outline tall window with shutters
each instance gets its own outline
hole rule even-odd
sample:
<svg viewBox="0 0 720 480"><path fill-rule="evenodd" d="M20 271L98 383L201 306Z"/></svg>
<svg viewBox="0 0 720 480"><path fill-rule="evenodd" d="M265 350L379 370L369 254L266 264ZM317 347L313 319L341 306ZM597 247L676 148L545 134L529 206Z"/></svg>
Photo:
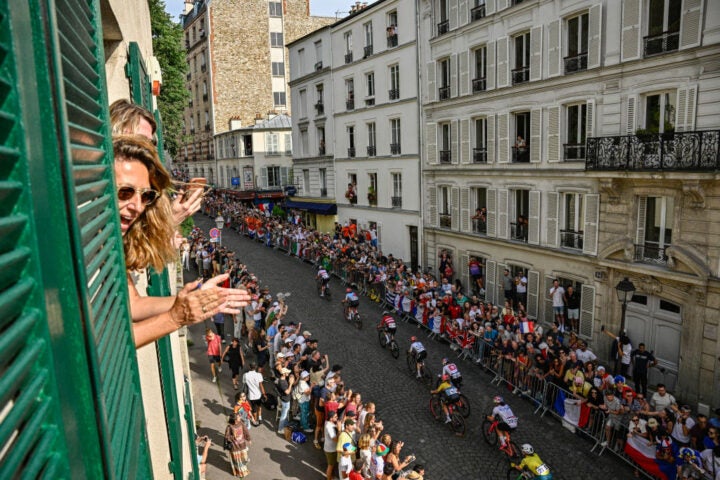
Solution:
<svg viewBox="0 0 720 480"><path fill-rule="evenodd" d="M672 234L674 222L674 197L664 197L640 196L638 202L637 229L634 260L638 262L665 265L667 261L666 249L672 245Z"/></svg>
<svg viewBox="0 0 720 480"><path fill-rule="evenodd" d="M644 133L670 133L675 131L676 101L677 96L676 91L661 92L646 94L643 97L643 107Z"/></svg>
<svg viewBox="0 0 720 480"><path fill-rule="evenodd" d="M567 35L566 54L564 58L564 70L565 74L573 73L587 69L588 61L588 30L589 16L587 12L570 18L566 22Z"/></svg>
<svg viewBox="0 0 720 480"><path fill-rule="evenodd" d="M563 159L566 161L584 161L585 157L586 143L587 107L586 103L566 105L566 121L565 142L563 146Z"/></svg>
<svg viewBox="0 0 720 480"><path fill-rule="evenodd" d="M474 76L472 82L472 89L473 93L487 90L487 46L484 45L477 48L472 51L473 59Z"/></svg>
<svg viewBox="0 0 720 480"><path fill-rule="evenodd" d="M647 5L648 25L647 34L644 38L644 56L650 56L675 51L679 49L682 5L682 0L648 0Z"/></svg>
<svg viewBox="0 0 720 480"><path fill-rule="evenodd" d="M446 100L450 98L451 94L450 77L451 73L450 58L444 58L438 62L438 71L440 76L438 80L439 85L438 90L438 100Z"/></svg>
<svg viewBox="0 0 720 480"><path fill-rule="evenodd" d="M487 117L475 118L473 122L474 129L473 157L472 155L473 163L486 164L488 160L487 157Z"/></svg>
<svg viewBox="0 0 720 480"><path fill-rule="evenodd" d="M393 155L401 155L401 122L400 118L394 118L390 120L391 139L390 148L390 153Z"/></svg>
<svg viewBox="0 0 720 480"><path fill-rule="evenodd" d="M442 228L451 228L452 220L451 210L450 187L448 186L440 186L437 190L438 213L439 217L439 226Z"/></svg>
<svg viewBox="0 0 720 480"><path fill-rule="evenodd" d="M560 247L576 250L583 250L584 209L584 203L583 194L574 192L561 193L560 243Z"/></svg>
<svg viewBox="0 0 720 480"><path fill-rule="evenodd" d="M445 122L438 125L440 131L439 140L439 155L440 163L445 164L449 164L452 162L451 149L451 125L449 122Z"/></svg>
<svg viewBox="0 0 720 480"><path fill-rule="evenodd" d="M512 134L512 160L513 163L525 163L530 161L530 128L531 114L527 111L522 112L517 112L512 114L513 125Z"/></svg>
<svg viewBox="0 0 720 480"><path fill-rule="evenodd" d="M510 229L511 239L527 243L529 230L530 202L530 191L525 189L516 189L510 191L510 201L508 214L510 219Z"/></svg>
<svg viewBox="0 0 720 480"><path fill-rule="evenodd" d="M514 67L512 70L512 85L523 83L529 81L530 77L530 32L527 32L513 37Z"/></svg>

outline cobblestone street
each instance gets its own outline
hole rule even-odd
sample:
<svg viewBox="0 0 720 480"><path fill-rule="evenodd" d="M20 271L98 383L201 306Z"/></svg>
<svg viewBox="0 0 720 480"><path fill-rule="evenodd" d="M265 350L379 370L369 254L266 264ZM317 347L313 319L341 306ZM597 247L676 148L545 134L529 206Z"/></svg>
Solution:
<svg viewBox="0 0 720 480"><path fill-rule="evenodd" d="M225 230L222 240L275 295L280 292L290 292L288 320L299 322L319 340L320 351L329 355L330 363L343 365L343 378L349 387L362 393L363 401L374 401L387 432L405 442L403 454L415 453L418 462L426 465L428 479L505 479L508 465L499 452L484 442L480 430L482 415L491 410L491 400L494 395L503 395L519 419L519 428L512 438L517 444L530 443L550 467L555 479L617 479L632 478L632 470L608 453L600 457L589 451L591 444L568 431L549 415L542 418L533 414L530 403L512 395L507 389L490 385L491 377L466 359L458 362L464 381L463 393L470 399L472 413L467 420L467 432L463 438L455 437L449 428L433 419L428 409L429 389L417 381L408 372L403 351L408 348L410 335L418 335L428 350L428 362L433 371L440 371L442 356L457 356L446 343L425 338L426 330L400 322L396 338L402 351L397 361L379 345L375 328L382 311L380 306L363 297L359 309L364 319L363 329L359 331L342 320L340 280L331 280L335 296L330 304L317 297L312 266L240 236L236 232ZM202 324L190 329L194 345L190 347L196 417L201 425L200 434L209 434L214 442L208 465L207 479L230 478L228 463L221 449L226 417L222 415L234 394L228 373L224 369L219 386L211 383L202 337ZM307 479L324 478L324 458L321 451L314 449L311 440L300 446L289 444L274 432L274 412L265 411L263 426L251 429L250 465L251 479L290 478ZM205 231L215 225L211 218L198 214L195 223Z"/></svg>

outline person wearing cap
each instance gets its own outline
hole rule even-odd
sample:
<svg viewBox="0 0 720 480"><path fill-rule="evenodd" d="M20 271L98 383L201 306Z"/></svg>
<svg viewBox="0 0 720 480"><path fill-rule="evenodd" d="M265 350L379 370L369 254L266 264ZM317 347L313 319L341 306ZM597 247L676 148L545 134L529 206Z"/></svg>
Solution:
<svg viewBox="0 0 720 480"><path fill-rule="evenodd" d="M354 456L357 449L351 442L347 442L342 445L342 451L341 456L339 462L339 478L342 480L349 479L351 473L353 469L353 464L355 460Z"/></svg>
<svg viewBox="0 0 720 480"><path fill-rule="evenodd" d="M593 380L595 386L602 391L605 391L609 389L614 388L614 378L610 374L606 372L606 368L600 364L596 370L596 374Z"/></svg>
<svg viewBox="0 0 720 480"><path fill-rule="evenodd" d="M355 443L353 435L354 433L356 424L354 419L350 418L346 418L342 424L343 428L338 436L338 440L336 445L336 449L338 462L340 462L343 455L344 449L344 445L349 444L354 447ZM353 450L351 456L353 461L356 459L355 450Z"/></svg>
<svg viewBox="0 0 720 480"><path fill-rule="evenodd" d="M389 452L389 448L383 443L379 443L375 448L373 457L372 457L370 466L371 478L374 480L381 480L384 470L385 463L384 458Z"/></svg>
<svg viewBox="0 0 720 480"><path fill-rule="evenodd" d="M296 381L294 376L290 376L291 370L282 365L278 370L279 376L277 383L277 389L281 411L277 431L282 434L289 421L289 414L291 403L291 393ZM278 355L282 355L280 352Z"/></svg>
<svg viewBox="0 0 720 480"><path fill-rule="evenodd" d="M311 386L308 382L310 375L306 370L303 370L300 375L300 381L296 388L298 389L297 396L301 419L300 420L303 431L307 433L313 432L312 427L311 429L309 423L311 392Z"/></svg>

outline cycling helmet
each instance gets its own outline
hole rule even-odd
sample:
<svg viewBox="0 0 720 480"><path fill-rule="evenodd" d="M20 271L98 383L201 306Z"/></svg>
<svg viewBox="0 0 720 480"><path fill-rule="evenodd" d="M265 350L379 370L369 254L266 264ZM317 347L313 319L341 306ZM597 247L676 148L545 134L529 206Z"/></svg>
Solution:
<svg viewBox="0 0 720 480"><path fill-rule="evenodd" d="M522 445L521 450L523 454L530 455L534 454L534 449L532 446L532 445L526 443Z"/></svg>
<svg viewBox="0 0 720 480"><path fill-rule="evenodd" d="M353 291L352 288L348 287L347 289L346 287L346 293L349 293Z"/></svg>
<svg viewBox="0 0 720 480"><path fill-rule="evenodd" d="M390 312L386 310L385 310L382 315L385 316L390 316L392 315L391 312Z"/></svg>
<svg viewBox="0 0 720 480"><path fill-rule="evenodd" d="M448 381L450 377L449 376L448 374L443 374L441 378L442 381Z"/></svg>
<svg viewBox="0 0 720 480"><path fill-rule="evenodd" d="M411 342L415 342L417 341L417 337L415 336L411 336L410 339Z"/></svg>
<svg viewBox="0 0 720 480"><path fill-rule="evenodd" d="M449 361L450 360L446 357L445 356L442 360L442 364L444 365L448 363Z"/></svg>
<svg viewBox="0 0 720 480"><path fill-rule="evenodd" d="M503 403L504 401L503 397L501 396L496 396L493 398L493 402L497 404L499 403Z"/></svg>

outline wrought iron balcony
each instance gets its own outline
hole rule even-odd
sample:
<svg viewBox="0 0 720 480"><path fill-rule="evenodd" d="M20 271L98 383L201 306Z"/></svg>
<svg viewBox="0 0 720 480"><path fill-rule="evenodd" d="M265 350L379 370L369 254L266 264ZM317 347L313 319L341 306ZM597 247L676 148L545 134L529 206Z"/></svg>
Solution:
<svg viewBox="0 0 720 480"><path fill-rule="evenodd" d="M318 149L318 155L320 156L324 156L326 154L326 150L325 146L319 146Z"/></svg>
<svg viewBox="0 0 720 480"><path fill-rule="evenodd" d="M644 57L661 54L678 50L679 46L679 31L673 32L664 32L658 35L644 37Z"/></svg>
<svg viewBox="0 0 720 480"><path fill-rule="evenodd" d="M401 147L399 143L391 143L390 146L390 153L393 155L397 155L401 154Z"/></svg>
<svg viewBox="0 0 720 480"><path fill-rule="evenodd" d="M317 115L323 115L324 113L324 106L323 102L317 102L315 105L315 107Z"/></svg>
<svg viewBox="0 0 720 480"><path fill-rule="evenodd" d="M372 44L364 47L364 58L365 58L372 55L373 53L373 46Z"/></svg>
<svg viewBox="0 0 720 480"><path fill-rule="evenodd" d="M398 44L398 35L396 34L392 34L394 35L389 35L387 38L387 48L392 48L397 46Z"/></svg>
<svg viewBox="0 0 720 480"><path fill-rule="evenodd" d="M452 159L451 154L451 150L440 150L439 153L440 163L443 164L450 164Z"/></svg>
<svg viewBox="0 0 720 480"><path fill-rule="evenodd" d="M529 81L529 66L526 66L518 68L512 70L512 84L514 85L527 82Z"/></svg>
<svg viewBox="0 0 720 480"><path fill-rule="evenodd" d="M573 249L581 250L583 249L583 245L584 231L560 230L560 243L561 247Z"/></svg>
<svg viewBox="0 0 720 480"><path fill-rule="evenodd" d="M322 69L323 67L323 62L321 61L319 61L315 63L314 67L315 71L318 71Z"/></svg>
<svg viewBox="0 0 720 480"><path fill-rule="evenodd" d="M479 77L481 78L476 78L472 80L472 92L474 93L487 90L486 89L486 77Z"/></svg>
<svg viewBox="0 0 720 480"><path fill-rule="evenodd" d="M445 213L441 213L440 215L439 213L439 226L442 228L451 228L452 223L452 219L450 214Z"/></svg>
<svg viewBox="0 0 720 480"><path fill-rule="evenodd" d="M442 100L446 100L450 98L451 94L451 90L449 86L444 86L439 88L439 99Z"/></svg>
<svg viewBox="0 0 720 480"><path fill-rule="evenodd" d="M605 137L593 137L587 139L586 170L613 170L654 171L663 170L686 171L715 171L720 169L720 130L699 131Z"/></svg>
<svg viewBox="0 0 720 480"><path fill-rule="evenodd" d="M353 110L354 108L354 100L350 99L351 100L346 100L346 110Z"/></svg>
<svg viewBox="0 0 720 480"><path fill-rule="evenodd" d="M659 265L667 265L668 259L667 255L665 253L667 247L660 247L659 244L652 242L646 242L642 245L634 244L634 260L635 262Z"/></svg>
<svg viewBox="0 0 720 480"><path fill-rule="evenodd" d="M437 24L438 31L438 35L442 35L448 33L449 31L449 20L445 20Z"/></svg>
<svg viewBox="0 0 720 480"><path fill-rule="evenodd" d="M354 147L349 147L347 153L348 151L348 157L355 157L355 154L356 152Z"/></svg>
<svg viewBox="0 0 720 480"><path fill-rule="evenodd" d="M400 98L399 91L399 89L391 89L388 91L389 99L390 100L396 100Z"/></svg>
<svg viewBox="0 0 720 480"><path fill-rule="evenodd" d="M473 148L473 163L486 164L487 162L487 148L483 147L484 148Z"/></svg>
<svg viewBox="0 0 720 480"><path fill-rule="evenodd" d="M528 242L528 238L527 223L520 224L515 222L510 222L511 234L511 239L512 239L526 243Z"/></svg>
<svg viewBox="0 0 720 480"><path fill-rule="evenodd" d="M529 163L529 145L524 147L512 147L512 163Z"/></svg>
<svg viewBox="0 0 720 480"><path fill-rule="evenodd" d="M573 73L587 69L587 52L584 52L574 56L569 56L564 58L564 73L567 74Z"/></svg>
<svg viewBox="0 0 720 480"><path fill-rule="evenodd" d="M475 7L471 9L471 21L476 21L481 19L485 17L486 15L486 9L485 4L483 4Z"/></svg>
<svg viewBox="0 0 720 480"><path fill-rule="evenodd" d="M252 156L253 154L253 150L251 148L248 148L244 149L244 155L247 156Z"/></svg>
<svg viewBox="0 0 720 480"><path fill-rule="evenodd" d="M487 222L480 219L473 219L473 231L474 233L483 234L487 234Z"/></svg>
<svg viewBox="0 0 720 480"><path fill-rule="evenodd" d="M391 206L395 208L401 208L402 206L402 197L400 196L395 196L391 197Z"/></svg>
<svg viewBox="0 0 720 480"><path fill-rule="evenodd" d="M353 59L353 54L352 52L348 52L347 54L346 52L344 59L346 64L352 63Z"/></svg>
<svg viewBox="0 0 720 480"><path fill-rule="evenodd" d="M373 106L375 105L375 101L374 97L372 98L366 98L365 101L365 105L368 106Z"/></svg>
<svg viewBox="0 0 720 480"><path fill-rule="evenodd" d="M376 146L374 145L368 145L367 148L367 155L368 157L372 157L376 156Z"/></svg>
<svg viewBox="0 0 720 480"><path fill-rule="evenodd" d="M581 161L585 161L586 149L585 144L568 144L563 144L564 154L564 161L568 162Z"/></svg>

